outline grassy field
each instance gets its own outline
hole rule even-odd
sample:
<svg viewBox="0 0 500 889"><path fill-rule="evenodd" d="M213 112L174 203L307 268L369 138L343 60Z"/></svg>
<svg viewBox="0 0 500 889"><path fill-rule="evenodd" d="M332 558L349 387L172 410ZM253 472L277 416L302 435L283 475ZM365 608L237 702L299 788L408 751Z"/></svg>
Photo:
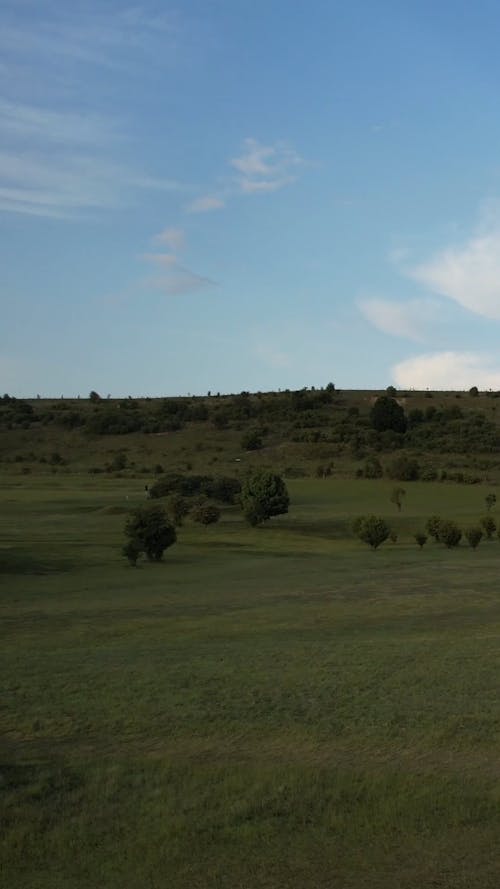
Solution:
<svg viewBox="0 0 500 889"><path fill-rule="evenodd" d="M1 480L0 549L1 802L0 861L2 884L12 889L205 889L291 889L423 889L496 889L500 883L500 617L498 540L450 551L429 542L421 552L412 538L432 512L456 519L464 528L483 515L487 487L410 483L401 516L390 502L390 481L290 480L291 512L258 529L245 528L237 508L225 509L220 525L204 529L187 523L163 562L129 569L119 554L126 509L145 500L144 480L68 475L4 475ZM349 524L355 515L373 511L390 517L399 539L374 553L350 537Z"/></svg>

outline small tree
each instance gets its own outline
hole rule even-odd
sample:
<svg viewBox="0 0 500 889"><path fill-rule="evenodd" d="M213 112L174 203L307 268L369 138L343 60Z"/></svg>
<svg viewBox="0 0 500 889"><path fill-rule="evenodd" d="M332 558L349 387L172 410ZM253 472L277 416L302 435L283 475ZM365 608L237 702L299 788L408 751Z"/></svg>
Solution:
<svg viewBox="0 0 500 889"><path fill-rule="evenodd" d="M217 523L219 521L221 513L219 508L217 506L206 503L200 502L191 510L191 518L196 522L205 526Z"/></svg>
<svg viewBox="0 0 500 889"><path fill-rule="evenodd" d="M439 531L442 520L438 515L433 515L429 517L426 523L426 529L431 537L432 537L436 543L439 541Z"/></svg>
<svg viewBox="0 0 500 889"><path fill-rule="evenodd" d="M363 471L364 478L370 479L381 478L383 474L383 469L381 463L377 457L373 456L368 458L365 463Z"/></svg>
<svg viewBox="0 0 500 889"><path fill-rule="evenodd" d="M397 506L398 512L402 511L401 510L403 499L406 494L406 490L400 487L395 487L392 492L390 497L390 501Z"/></svg>
<svg viewBox="0 0 500 889"><path fill-rule="evenodd" d="M389 536L392 531L386 521L381 517L373 515L360 517L353 522L353 529L359 539L366 543L375 551Z"/></svg>
<svg viewBox="0 0 500 889"><path fill-rule="evenodd" d="M414 536L417 543L420 548L421 549L422 549L428 539L427 535L422 532L417 532Z"/></svg>
<svg viewBox="0 0 500 889"><path fill-rule="evenodd" d="M242 487L241 498L241 503L245 519L252 525L257 525L277 515L287 513L290 501L287 489L284 481L280 475L269 471L263 471L246 479Z"/></svg>
<svg viewBox="0 0 500 889"><path fill-rule="evenodd" d="M489 512L496 503L497 498L495 493L490 493L485 497L485 501L487 508Z"/></svg>
<svg viewBox="0 0 500 889"><path fill-rule="evenodd" d="M497 528L496 523L494 519L491 515L487 515L480 519L480 525L484 532L488 540L492 539L495 533Z"/></svg>
<svg viewBox="0 0 500 889"><path fill-rule="evenodd" d="M92 390L89 395L89 398L92 403L96 403L102 400L99 394L94 390Z"/></svg>
<svg viewBox="0 0 500 889"><path fill-rule="evenodd" d="M476 527L472 527L465 530L465 535L470 546L475 550L479 544L483 536L482 528Z"/></svg>
<svg viewBox="0 0 500 889"><path fill-rule="evenodd" d="M442 520L439 525L439 534L438 539L448 548L453 548L458 546L462 537L462 533L458 525L453 520Z"/></svg>
<svg viewBox="0 0 500 889"><path fill-rule="evenodd" d="M263 444L262 435L260 431L255 429L253 430L249 430L242 435L241 444L242 449L247 451L258 450L262 448Z"/></svg>
<svg viewBox="0 0 500 889"><path fill-rule="evenodd" d="M160 561L165 550L176 542L176 529L170 521L164 508L158 504L136 507L131 513L125 524L125 535L139 547L141 552L145 552L148 559L154 561Z"/></svg>
<svg viewBox="0 0 500 889"><path fill-rule="evenodd" d="M370 412L370 419L372 427L377 431L382 432L388 430L396 432L405 433L407 424L404 410L395 399L387 395L383 395L377 399Z"/></svg>
<svg viewBox="0 0 500 889"><path fill-rule="evenodd" d="M137 567L137 562L142 552L142 549L138 542L132 539L124 545L122 549L122 553L127 559L131 567Z"/></svg>
<svg viewBox="0 0 500 889"><path fill-rule="evenodd" d="M188 514L190 510L190 504L186 499L179 495L174 494L169 499L166 506L167 512L174 525L178 527L182 526L183 520Z"/></svg>

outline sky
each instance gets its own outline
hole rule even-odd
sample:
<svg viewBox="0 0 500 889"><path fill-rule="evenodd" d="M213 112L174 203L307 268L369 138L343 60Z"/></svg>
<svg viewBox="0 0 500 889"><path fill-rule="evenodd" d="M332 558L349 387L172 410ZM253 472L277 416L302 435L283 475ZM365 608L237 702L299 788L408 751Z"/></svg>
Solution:
<svg viewBox="0 0 500 889"><path fill-rule="evenodd" d="M342 0L189 0L130 4L116 0L0 0L0 390L18 396L133 395L178 395L318 387L333 381L338 388L500 389L500 56L498 52L500 7L496 0L418 0Z"/></svg>

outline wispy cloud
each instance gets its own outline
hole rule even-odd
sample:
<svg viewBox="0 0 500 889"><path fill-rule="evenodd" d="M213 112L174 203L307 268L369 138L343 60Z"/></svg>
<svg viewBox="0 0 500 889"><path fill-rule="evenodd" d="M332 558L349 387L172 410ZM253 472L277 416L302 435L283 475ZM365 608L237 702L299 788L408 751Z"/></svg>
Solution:
<svg viewBox="0 0 500 889"><path fill-rule="evenodd" d="M416 299L403 301L397 301L374 298L360 300L358 305L363 315L374 327L383 332L394 336L403 337L418 342L423 342L427 337L430 324L435 321L439 311L439 307L435 300L431 298Z"/></svg>
<svg viewBox="0 0 500 889"><path fill-rule="evenodd" d="M223 208L225 207L225 200L219 197L211 195L207 195L202 197L201 197L194 200L187 205L185 209L187 213L194 214L204 213Z"/></svg>
<svg viewBox="0 0 500 889"><path fill-rule="evenodd" d="M244 149L241 155L231 159L230 164L239 174L237 181L240 192L246 194L277 191L296 180L296 168L304 162L294 149L282 143L276 143L272 145L264 145L254 138L247 138L244 143Z"/></svg>
<svg viewBox="0 0 500 889"><path fill-rule="evenodd" d="M185 247L185 233L183 229L176 227L169 227L164 230L155 236L154 242L166 245L171 250L174 252L179 252Z"/></svg>
<svg viewBox="0 0 500 889"><path fill-rule="evenodd" d="M129 122L118 118L109 104L114 82L122 88L124 75L137 77L134 65L144 74L156 62L162 65L178 38L178 22L172 15L151 13L144 5L112 10L96 2L72 5L27 3L26 15L19 15L19 5L5 2L0 10L0 54L2 58L2 78L0 100L0 131L2 135L2 149L0 153L0 211L50 217L73 218L87 213L132 203L139 190L179 190L184 186L168 177L155 176L126 160ZM101 67L120 70L108 72L104 91Z"/></svg>
<svg viewBox="0 0 500 889"><path fill-rule="evenodd" d="M403 388L453 390L467 390L475 385L482 389L500 389L500 364L497 356L475 352L461 352L448 351L421 355L406 360L393 367L392 372L394 383Z"/></svg>
<svg viewBox="0 0 500 889"><path fill-rule="evenodd" d="M479 234L460 246L451 246L435 254L431 259L407 271L410 276L433 292L447 297L457 302L466 309L491 319L500 320L500 229L484 234Z"/></svg>
<svg viewBox="0 0 500 889"><path fill-rule="evenodd" d="M157 290L168 296L174 296L197 292L204 289L216 286L216 282L205 276L197 274L180 263L178 253L185 249L185 234L182 228L174 227L168 227L154 237L153 242L167 246L170 253L146 253L141 256L142 260L160 269L160 273L149 276L142 282L143 286Z"/></svg>

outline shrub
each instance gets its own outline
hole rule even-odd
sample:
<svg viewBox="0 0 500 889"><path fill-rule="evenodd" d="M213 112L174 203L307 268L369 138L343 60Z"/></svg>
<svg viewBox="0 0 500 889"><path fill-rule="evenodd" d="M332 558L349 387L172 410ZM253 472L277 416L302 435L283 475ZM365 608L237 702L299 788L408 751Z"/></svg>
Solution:
<svg viewBox="0 0 500 889"><path fill-rule="evenodd" d="M263 446L263 442L261 433L257 430L248 430L242 437L241 442L241 446L243 450L252 451L261 449Z"/></svg>
<svg viewBox="0 0 500 889"><path fill-rule="evenodd" d="M242 487L241 502L245 518L251 525L258 525L274 516L288 512L289 502L289 495L283 478L279 475L269 471L263 471L246 479Z"/></svg>
<svg viewBox="0 0 500 889"><path fill-rule="evenodd" d="M474 549L476 549L480 542L483 536L483 531L478 527L472 527L465 530L465 535L470 546Z"/></svg>
<svg viewBox="0 0 500 889"><path fill-rule="evenodd" d="M417 532L414 536L417 543L420 548L421 549L422 549L428 539L427 535L421 532Z"/></svg>
<svg viewBox="0 0 500 889"><path fill-rule="evenodd" d="M404 410L395 399L387 395L384 395L377 399L370 412L370 419L372 427L379 432L383 432L387 430L395 432L404 433L407 425Z"/></svg>
<svg viewBox="0 0 500 889"><path fill-rule="evenodd" d="M490 493L485 497L485 501L487 508L487 510L490 511L492 507L496 504L496 494L494 493Z"/></svg>
<svg viewBox="0 0 500 889"><path fill-rule="evenodd" d="M453 520L442 520L439 525L439 534L438 539L448 548L453 548L458 546L462 537L462 533L458 525Z"/></svg>
<svg viewBox="0 0 500 889"><path fill-rule="evenodd" d="M192 509L191 514L193 521L207 526L218 522L221 514L220 510L217 506L201 502L200 502Z"/></svg>
<svg viewBox="0 0 500 889"><path fill-rule="evenodd" d="M131 539L124 545L122 549L122 553L127 559L131 567L137 567L137 562L142 552L142 548L136 540Z"/></svg>
<svg viewBox="0 0 500 889"><path fill-rule="evenodd" d="M354 532L358 538L375 550L389 537L391 530L386 521L381 517L373 515L359 517L354 521L352 526Z"/></svg>
<svg viewBox="0 0 500 889"><path fill-rule="evenodd" d="M125 525L125 535L140 548L140 552L144 552L150 561L158 561L162 558L164 551L176 542L176 533L174 525L169 520L166 512L162 506L154 504L138 507L132 511Z"/></svg>
<svg viewBox="0 0 500 889"><path fill-rule="evenodd" d="M487 515L480 519L480 525L486 536L488 540L492 539L497 529L496 523L491 515Z"/></svg>
<svg viewBox="0 0 500 889"><path fill-rule="evenodd" d="M175 494L168 499L166 510L174 525L178 527L182 525L184 519L188 514L190 510L190 505L188 500L179 495Z"/></svg>
<svg viewBox="0 0 500 889"><path fill-rule="evenodd" d="M387 467L387 474L389 478L401 481L413 481L418 479L420 475L420 466L417 460L401 455L393 460Z"/></svg>
<svg viewBox="0 0 500 889"><path fill-rule="evenodd" d="M435 542L439 542L439 531L442 520L439 516L433 515L429 517L426 523L426 529L431 537L433 537Z"/></svg>
<svg viewBox="0 0 500 889"><path fill-rule="evenodd" d="M366 460L364 465L363 472L364 477L368 479L374 479L382 477L383 473L383 469L381 463L377 457L371 457Z"/></svg>

